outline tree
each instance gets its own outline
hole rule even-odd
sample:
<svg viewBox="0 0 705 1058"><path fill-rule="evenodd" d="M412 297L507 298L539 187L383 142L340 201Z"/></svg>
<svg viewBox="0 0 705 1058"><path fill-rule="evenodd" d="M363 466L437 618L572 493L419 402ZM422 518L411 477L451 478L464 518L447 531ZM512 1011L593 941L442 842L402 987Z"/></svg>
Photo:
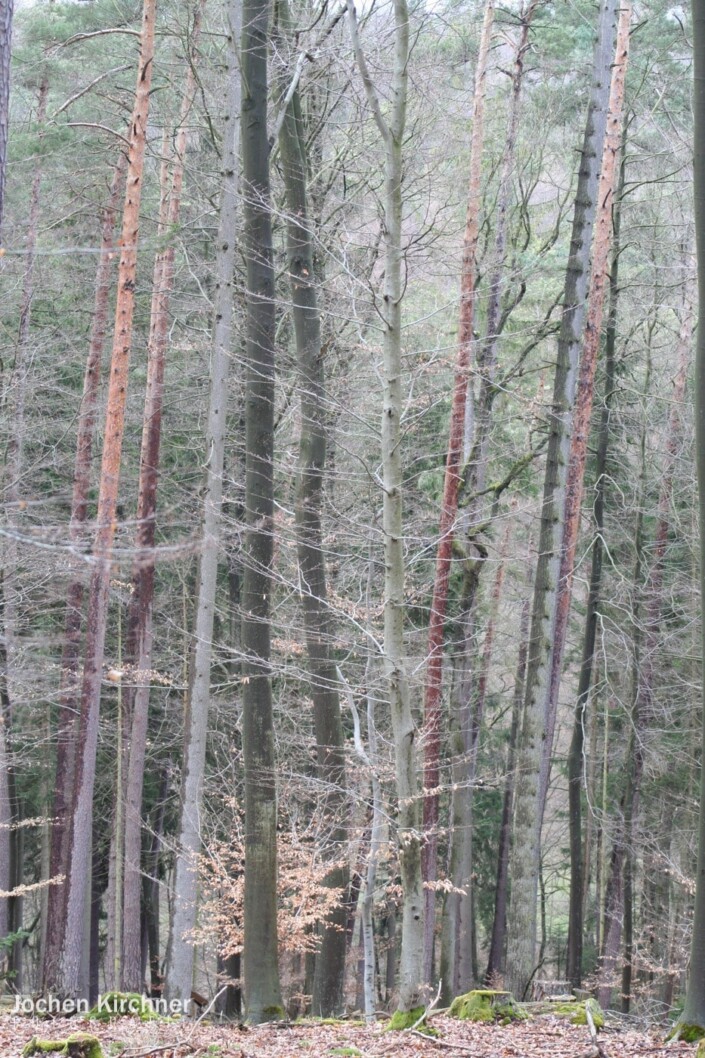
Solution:
<svg viewBox="0 0 705 1058"><path fill-rule="evenodd" d="M298 90L282 84L282 103L285 108L279 137L287 204L287 253L301 402L301 432L299 446L299 476L296 501L297 548L317 747L317 771L326 793L322 810L331 822L331 840L337 864L326 878L331 888L341 893L337 908L322 925L321 949L317 952L311 1011L317 1016L328 1016L341 1011L347 942L345 932L347 913L342 897L347 888L349 872L340 855L347 841L344 742L338 690L338 678L331 650L332 634L321 518L327 439L325 384L314 250L314 237L307 184L308 158ZM281 32L287 36L291 31L287 0L277 0Z"/></svg>
<svg viewBox="0 0 705 1058"><path fill-rule="evenodd" d="M196 859L201 843L201 816L211 682L211 661L219 550L222 531L222 495L228 403L228 382L234 341L233 326L233 290L237 240L237 203L239 183L240 98L241 92L237 52L241 27L241 0L231 0L228 9L228 82L222 160L222 182L215 269L216 281L212 338L213 358L211 367L206 445L209 456L204 501L201 552L198 571L195 629L189 700L185 723L178 849L175 872L176 905L171 924L166 975L166 994L183 1002L190 1000L193 980L193 950L190 934L196 924Z"/></svg>
<svg viewBox="0 0 705 1058"><path fill-rule="evenodd" d="M367 99L384 146L385 167L384 228L383 356L382 473L385 570L384 581L384 662L394 739L396 790L398 799L397 833L403 892L402 938L399 977L399 1010L406 1013L416 1007L422 982L423 932L423 898L416 768L415 731L404 664L404 552L401 434L401 416L403 403L401 341L403 284L402 277L402 180L403 140L406 117L409 49L409 16L406 0L394 1L394 55L390 115L385 120L359 39L357 18L353 0L347 0L348 20L354 52Z"/></svg>
<svg viewBox="0 0 705 1058"><path fill-rule="evenodd" d="M153 67L156 0L144 0L140 57L130 139L126 184L127 190L122 222L122 248L118 272L118 290L97 517L87 621L87 629L79 724L79 752L73 799L65 932L62 945L60 979L62 993L74 997L82 993L81 966L84 944L85 905L89 889L91 820L99 721L101 681L105 641L110 581L110 556L115 532L119 476L124 428L128 373L132 336L139 219L150 90Z"/></svg>
<svg viewBox="0 0 705 1058"><path fill-rule="evenodd" d="M693 166L696 242L698 269L698 324L696 344L696 375L695 398L696 443L699 500L700 540L700 586L701 600L705 599L705 328L703 321L705 314L705 5L702 0L692 0L694 93L693 98L694 132L694 147ZM692 931L690 968L685 1006L678 1028L681 1036L691 1025L705 1035L705 765L705 710L703 716L703 753L701 757L700 817L694 917ZM705 649L705 622L702 622L702 642Z"/></svg>
<svg viewBox="0 0 705 1058"><path fill-rule="evenodd" d="M272 699L270 611L272 594L273 530L275 286L274 278L267 122L268 78L267 48L270 7L268 0L244 0L242 12L243 25L241 55L242 87L241 113L244 216L243 242L247 271L247 309L245 403L246 454L244 568L242 587L242 724L245 801L244 978L247 1018L254 1023L280 1019L282 1010L278 965L277 916L277 794Z"/></svg>
<svg viewBox="0 0 705 1058"><path fill-rule="evenodd" d="M522 780L517 789L511 869L512 886L510 903L507 966L511 990L519 997L523 997L536 967L535 953L537 900L542 825L555 724L555 713L546 709L550 677L554 627L559 579L564 503L573 406L588 280L588 264L609 92L616 6L609 0L601 6L599 28L593 63L593 79L576 194L569 260L566 275L561 331L559 337L545 476L526 683L525 704L518 763Z"/></svg>

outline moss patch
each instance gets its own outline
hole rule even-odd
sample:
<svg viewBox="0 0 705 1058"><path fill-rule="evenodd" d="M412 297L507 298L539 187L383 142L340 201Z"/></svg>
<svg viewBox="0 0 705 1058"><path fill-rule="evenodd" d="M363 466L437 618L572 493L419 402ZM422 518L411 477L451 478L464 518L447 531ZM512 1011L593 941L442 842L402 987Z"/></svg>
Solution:
<svg viewBox="0 0 705 1058"><path fill-rule="evenodd" d="M666 1037L667 1041L674 1040L681 1040L687 1043L692 1043L703 1040L705 1036L705 1028L696 1024L677 1022L676 1023ZM696 1058L702 1058L705 1053L705 1048L698 1047Z"/></svg>
<svg viewBox="0 0 705 1058"><path fill-rule="evenodd" d="M564 1003L553 1003L546 1005L546 1011L570 1018L571 1024L578 1025L587 1025L587 1009L589 1008L596 1029L601 1029L605 1024L604 1013L594 997L583 1002L578 1000Z"/></svg>
<svg viewBox="0 0 705 1058"><path fill-rule="evenodd" d="M520 1008L511 993L502 991L486 990L473 990L454 999L448 1011L449 1017L479 1022L496 1022L507 1023L511 1021L527 1019L528 1014Z"/></svg>
<svg viewBox="0 0 705 1058"><path fill-rule="evenodd" d="M30 1058L34 1055L52 1053L62 1055L66 1058L105 1058L99 1041L95 1036L80 1032L70 1035L67 1039L60 1041L39 1040L34 1036L25 1046L22 1053L24 1058Z"/></svg>
<svg viewBox="0 0 705 1058"><path fill-rule="evenodd" d="M88 1012L87 1018L102 1021L108 1021L114 1018L124 1016L137 1016L143 1021L159 1020L159 1015L155 1013L149 1001L143 996L137 993L128 993L113 991L101 996L99 1003Z"/></svg>

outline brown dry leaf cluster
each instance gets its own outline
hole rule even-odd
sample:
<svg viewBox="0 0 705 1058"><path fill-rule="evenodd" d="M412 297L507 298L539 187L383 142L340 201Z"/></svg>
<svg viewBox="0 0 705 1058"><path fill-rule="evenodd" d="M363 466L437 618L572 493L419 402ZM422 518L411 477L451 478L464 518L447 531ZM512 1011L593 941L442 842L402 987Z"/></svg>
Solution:
<svg viewBox="0 0 705 1058"><path fill-rule="evenodd" d="M89 1032L100 1038L106 1058L248 1058L338 1058L342 1055L363 1058L594 1058L598 1057L586 1026L573 1026L552 1015L504 1027L463 1022L438 1015L432 1022L441 1035L432 1040L411 1032L386 1033L382 1024L370 1027L341 1023L326 1025L313 1022L280 1026L239 1027L233 1024L142 1022L135 1018L125 1017L108 1024L78 1019L41 1020L10 1015L0 1017L0 1058L20 1058L24 1046L34 1035L46 1039L61 1039L76 1031ZM603 1032L598 1039L603 1058L695 1058L696 1046L683 1043L666 1046L662 1029L651 1032Z"/></svg>

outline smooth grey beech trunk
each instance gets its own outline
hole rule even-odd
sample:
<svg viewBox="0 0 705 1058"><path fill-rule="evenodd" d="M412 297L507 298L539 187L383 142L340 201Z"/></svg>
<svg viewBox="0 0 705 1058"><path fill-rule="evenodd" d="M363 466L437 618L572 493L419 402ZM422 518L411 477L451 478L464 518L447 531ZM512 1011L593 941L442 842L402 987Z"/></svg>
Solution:
<svg viewBox="0 0 705 1058"><path fill-rule="evenodd" d="M394 736L396 791L398 799L397 834L403 893L402 928L398 1003L400 1011L409 1011L418 1005L423 967L423 918L424 902L421 866L421 846L416 749L416 728L411 711L404 662L404 560L401 415L404 397L401 336L403 284L402 217L403 141L406 115L409 48L409 16L405 0L394 0L395 37L391 94L388 118L383 115L359 39L354 0L347 0L348 20L354 52L370 107L385 147L384 238L384 289L381 309L384 331L382 376L383 380L382 453L384 559L384 667Z"/></svg>
<svg viewBox="0 0 705 1058"><path fill-rule="evenodd" d="M327 441L326 417L327 411L314 252L314 238L307 184L307 148L297 88L286 108L279 137L280 152L286 193L288 264L300 391L301 429L299 448L299 477L295 510L298 562L317 750L317 771L326 795L317 809L326 820L335 863L323 883L342 892L336 908L321 926L321 945L316 955L311 1011L314 1016L329 1016L342 1010L345 966L347 909L343 898L349 882L347 863L341 856L347 844L345 772L345 744L341 719L337 672L331 650L333 631L327 596L326 567L322 534L321 513ZM278 0L277 11L284 48L291 29L287 0Z"/></svg>
<svg viewBox="0 0 705 1058"><path fill-rule="evenodd" d="M274 588L272 573L274 520L273 469L274 442L275 292L267 119L270 0L244 0L241 58L242 85L241 118L244 218L244 254L246 263L247 331L245 354L245 533L243 547L242 616L242 728L245 798L244 972L246 1016L254 1024L283 1017L278 965L277 890L277 799L271 668L271 600Z"/></svg>
<svg viewBox="0 0 705 1058"><path fill-rule="evenodd" d="M196 923L197 876L196 861L201 841L200 819L210 696L210 673L219 548L221 537L222 491L228 398L228 382L232 352L233 287L237 237L237 207L239 179L240 103L240 80L237 55L241 21L241 0L229 0L228 89L223 138L222 183L215 268L216 280L209 406L206 440L208 458L203 517L203 534L198 572L194 651L185 728L178 852L175 865L174 912L169 939L165 986L168 997L183 1002L190 1000L193 974L193 945L188 936Z"/></svg>
<svg viewBox="0 0 705 1058"><path fill-rule="evenodd" d="M519 1000L523 998L536 970L537 901L541 851L541 833L555 729L555 708L546 712L553 655L553 635L558 595L567 471L580 346L585 318L590 254L613 59L617 0L602 0L593 64L593 77L577 187L569 259L566 274L561 331L559 335L545 475L531 625L523 723L518 758L518 772L510 875L512 883L508 922L507 985Z"/></svg>

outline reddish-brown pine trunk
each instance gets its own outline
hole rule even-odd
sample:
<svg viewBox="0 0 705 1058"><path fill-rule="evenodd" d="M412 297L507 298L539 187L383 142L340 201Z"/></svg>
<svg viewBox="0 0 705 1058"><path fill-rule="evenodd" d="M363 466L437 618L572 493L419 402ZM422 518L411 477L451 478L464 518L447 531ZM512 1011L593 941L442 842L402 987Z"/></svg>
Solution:
<svg viewBox="0 0 705 1058"><path fill-rule="evenodd" d="M132 576L132 590L128 615L128 658L136 662L131 677L136 685L128 714L131 718L125 813L122 987L128 991L141 991L144 984L142 977L140 910L142 883L140 865L141 843L141 808L147 735L152 639L152 614L155 572L155 520L160 450L164 373L168 341L169 303L174 283L175 243L171 240L155 263L151 334L149 343L147 389L145 401L138 499L136 553ZM193 64L189 63L179 127L176 138L171 190L167 214L167 234L179 224L187 134L187 122L193 103L196 85ZM196 12L191 38L191 48L197 48L203 3Z"/></svg>
<svg viewBox="0 0 705 1058"><path fill-rule="evenodd" d="M100 250L95 284L94 307L78 423L70 525L70 541L77 550L82 550L86 527L93 447L98 408L102 357L107 329L114 241L114 231L118 202L123 185L127 159L121 152L116 166L108 203L103 213ZM78 676L84 591L84 579L78 572L70 582L67 593L57 731L57 749L50 852L50 876L67 875L69 826L66 818L72 804L76 742L75 722L78 710ZM46 942L42 972L45 991L51 991L56 979L63 931L66 886L49 886L48 894Z"/></svg>
<svg viewBox="0 0 705 1058"><path fill-rule="evenodd" d="M439 800L438 792L439 778L443 644L454 530L460 482L471 352L473 337L474 303L481 200L481 170L485 84L494 12L494 0L487 0L475 79L469 189L461 274L458 348L440 522L434 589L429 622L428 655L424 701L425 738L423 824L426 840L423 851L423 877L425 884L434 881L437 875ZM435 926L435 894L432 888L425 889L424 947L424 980L430 983L433 969L433 949Z"/></svg>
<svg viewBox="0 0 705 1058"><path fill-rule="evenodd" d="M100 700L101 679L107 620L111 555L115 532L118 492L133 323L139 217L154 50L154 27L157 0L144 0L140 59L135 102L131 126L126 195L122 229L122 248L118 277L118 290L97 517L97 527L93 550L93 570L90 587L84 670L80 709L78 751L69 862L70 866L65 934L62 949L60 976L61 991L68 996L79 995L81 958L85 941L84 934L85 905L90 867L90 843Z"/></svg>

